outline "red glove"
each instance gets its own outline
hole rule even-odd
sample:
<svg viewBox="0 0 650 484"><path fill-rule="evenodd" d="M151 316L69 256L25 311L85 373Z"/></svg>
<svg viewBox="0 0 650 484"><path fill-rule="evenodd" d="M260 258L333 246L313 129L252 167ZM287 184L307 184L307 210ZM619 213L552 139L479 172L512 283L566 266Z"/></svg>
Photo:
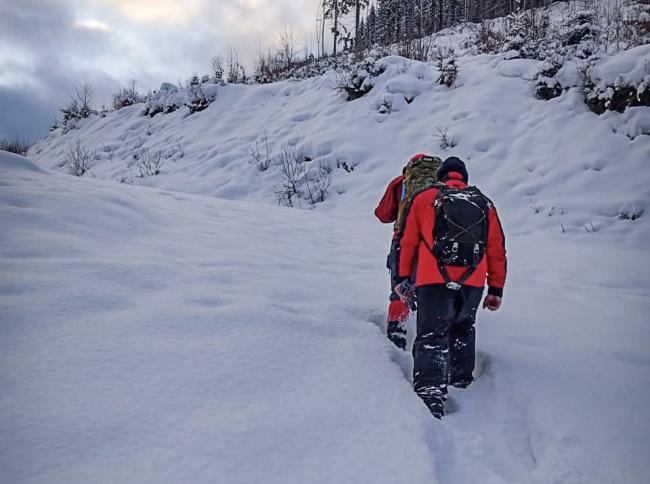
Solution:
<svg viewBox="0 0 650 484"><path fill-rule="evenodd" d="M495 311L499 309L501 305L501 301L502 301L501 297L493 295L487 295L484 300L483 305L483 309L487 308L491 311Z"/></svg>

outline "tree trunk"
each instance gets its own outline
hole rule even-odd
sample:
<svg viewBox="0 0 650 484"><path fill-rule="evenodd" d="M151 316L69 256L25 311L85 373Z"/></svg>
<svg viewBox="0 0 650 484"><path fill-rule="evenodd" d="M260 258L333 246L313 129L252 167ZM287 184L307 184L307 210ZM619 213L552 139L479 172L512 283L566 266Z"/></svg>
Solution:
<svg viewBox="0 0 650 484"><path fill-rule="evenodd" d="M325 19L324 8L323 10L323 16L321 20L321 56L325 58L325 37L324 39L325 31Z"/></svg>
<svg viewBox="0 0 650 484"><path fill-rule="evenodd" d="M334 34L333 51L333 55L335 56L337 55L337 51L338 29L338 0L335 0L334 9Z"/></svg>
<svg viewBox="0 0 650 484"><path fill-rule="evenodd" d="M361 0L356 0L355 7L355 16L356 14L355 23L355 50L358 44L358 37L360 20Z"/></svg>

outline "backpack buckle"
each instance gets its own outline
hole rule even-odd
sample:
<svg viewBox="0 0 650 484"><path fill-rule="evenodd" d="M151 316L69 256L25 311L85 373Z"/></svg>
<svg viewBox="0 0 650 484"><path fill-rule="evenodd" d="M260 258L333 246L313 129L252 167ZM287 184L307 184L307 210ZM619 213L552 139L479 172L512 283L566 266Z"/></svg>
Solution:
<svg viewBox="0 0 650 484"><path fill-rule="evenodd" d="M451 281L446 284L446 286L448 289L456 291L460 289L462 286L456 282Z"/></svg>
<svg viewBox="0 0 650 484"><path fill-rule="evenodd" d="M452 251L453 253L457 253L459 247L458 242L454 242L452 246Z"/></svg>
<svg viewBox="0 0 650 484"><path fill-rule="evenodd" d="M474 254L479 254L480 250L479 244L475 244L474 247Z"/></svg>

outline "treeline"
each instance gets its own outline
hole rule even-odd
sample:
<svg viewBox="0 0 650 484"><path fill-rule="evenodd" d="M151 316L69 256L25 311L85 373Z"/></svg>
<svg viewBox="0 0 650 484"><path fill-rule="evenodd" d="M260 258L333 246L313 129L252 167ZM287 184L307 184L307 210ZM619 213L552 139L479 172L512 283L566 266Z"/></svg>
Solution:
<svg viewBox="0 0 650 484"><path fill-rule="evenodd" d="M479 22L483 20L506 16L517 11L548 6L553 2L549 0L377 0L371 4L370 0L322 0L324 18L329 21L334 40L332 53L336 54L339 44L346 50L352 47L358 50L377 45L386 45L425 37L445 28L455 26L463 22ZM355 17L354 33L341 22L342 17L352 13Z"/></svg>

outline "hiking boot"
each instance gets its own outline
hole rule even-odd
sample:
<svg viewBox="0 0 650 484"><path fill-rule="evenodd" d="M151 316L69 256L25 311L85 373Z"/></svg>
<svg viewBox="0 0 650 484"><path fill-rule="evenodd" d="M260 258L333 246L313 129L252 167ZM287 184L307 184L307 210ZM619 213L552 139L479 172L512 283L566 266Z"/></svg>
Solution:
<svg viewBox="0 0 650 484"><path fill-rule="evenodd" d="M468 379L470 380L461 380L450 382L450 385L456 388L463 389L465 389L472 383L473 379Z"/></svg>
<svg viewBox="0 0 650 484"><path fill-rule="evenodd" d="M435 418L440 420L445 414L444 405L444 401L439 397L433 397L430 396L426 397L422 397L425 404L428 408L431 413Z"/></svg>
<svg viewBox="0 0 650 484"><path fill-rule="evenodd" d="M445 385L440 386L435 386L418 388L416 391L434 417L441 420L445 413L444 405L447 398L447 389Z"/></svg>
<svg viewBox="0 0 650 484"><path fill-rule="evenodd" d="M399 349L406 350L406 336L407 332L398 321L388 321L387 332L388 339L394 343Z"/></svg>

